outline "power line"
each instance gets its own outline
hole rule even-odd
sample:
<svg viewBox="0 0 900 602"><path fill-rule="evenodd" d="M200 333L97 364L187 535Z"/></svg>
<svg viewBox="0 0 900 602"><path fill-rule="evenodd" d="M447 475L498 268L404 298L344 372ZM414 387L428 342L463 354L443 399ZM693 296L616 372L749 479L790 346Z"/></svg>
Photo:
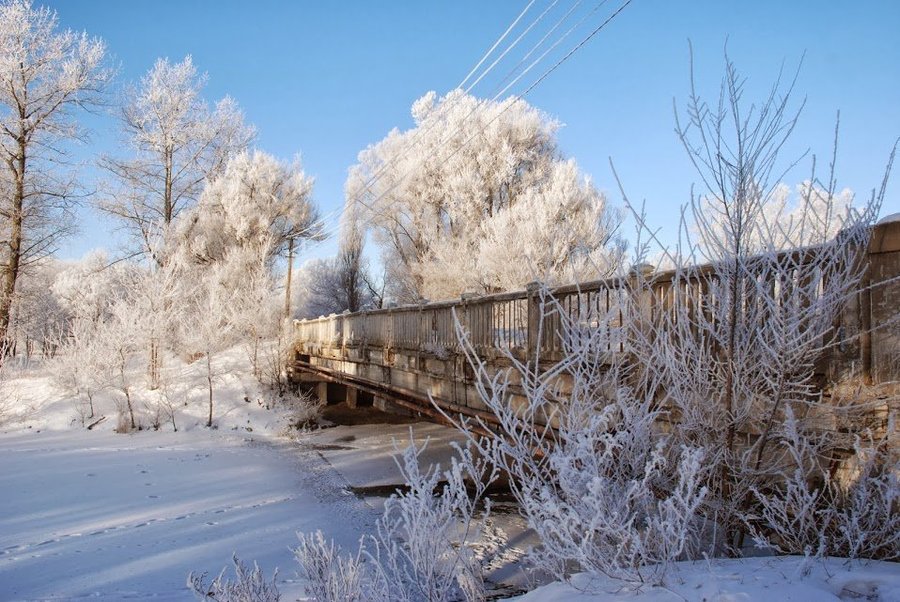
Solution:
<svg viewBox="0 0 900 602"><path fill-rule="evenodd" d="M467 93L485 77L493 68L498 63L508 54L529 31L542 20L545 15L557 4L558 0L554 0L513 42L512 42L476 80L465 90ZM460 89L462 86L458 86Z"/></svg>
<svg viewBox="0 0 900 602"><path fill-rule="evenodd" d="M592 10L573 26L571 27L521 73L491 99L496 100L506 92L529 72L532 68L538 64L573 32L583 24L588 18L592 16L601 8L606 4L608 0L601 0Z"/></svg>
<svg viewBox="0 0 900 602"><path fill-rule="evenodd" d="M567 54L552 67L526 89L522 96L526 95L535 87L539 84L592 38L598 33L610 22L630 4L632 0L627 0L602 23L596 28Z"/></svg>
<svg viewBox="0 0 900 602"><path fill-rule="evenodd" d="M510 25L507 29L494 44L485 54L481 59L457 87L458 88L462 88L468 80L490 55L522 18L534 3L536 0L531 0L525 7L514 21Z"/></svg>
<svg viewBox="0 0 900 602"><path fill-rule="evenodd" d="M518 101L522 99L591 39L604 28L630 4L632 0L625 0L621 6L577 44L555 64L545 72L522 93L507 102L506 106L483 127L489 126L498 119ZM402 174L396 183L376 197L371 203L366 203L360 199L356 199L370 209L375 204L400 185L414 168L410 168ZM475 132L461 144L454 149L447 157L441 159L446 162L455 156L461 149L469 144L481 132ZM589 14L592 14L609 0L604 0ZM568 31L565 35L569 34L573 29L578 27L585 20L583 19L576 26ZM451 138L461 131L462 124L453 133ZM546 51L538 60L547 55ZM558 41L554 46L558 45Z"/></svg>
<svg viewBox="0 0 900 602"><path fill-rule="evenodd" d="M513 21L506 30L496 41L464 79L457 88L461 88L509 34L528 11L536 0L531 0ZM361 190L369 190L384 174L392 162L388 161L379 168L363 185ZM408 152L427 134L437 121L436 119L424 132L420 130L415 133L412 140L408 144ZM485 69L479 77L479 81L492 70L499 60L497 60ZM529 26L526 32L532 28L547 12L549 7ZM448 112L451 105L446 103L438 110ZM501 56L509 52L522 36L520 35L513 45L507 48ZM558 0L554 0L550 8L555 5ZM355 200L351 197L348 201Z"/></svg>
<svg viewBox="0 0 900 602"><path fill-rule="evenodd" d="M548 31L520 60L498 84L490 93L492 95L509 79L548 38L558 29L580 5L583 0L577 0L572 6Z"/></svg>

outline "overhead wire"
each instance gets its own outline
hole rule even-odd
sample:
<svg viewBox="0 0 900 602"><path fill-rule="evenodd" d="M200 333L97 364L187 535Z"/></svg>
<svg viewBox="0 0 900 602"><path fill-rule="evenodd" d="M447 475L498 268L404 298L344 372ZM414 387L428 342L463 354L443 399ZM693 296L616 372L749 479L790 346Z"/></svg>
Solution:
<svg viewBox="0 0 900 602"><path fill-rule="evenodd" d="M506 56L525 35L538 24L549 11L557 4L559 0L554 0L551 4L527 26L526 30L515 39L502 53L500 57L489 65L479 76L477 81L468 87L466 92L470 91L472 87L494 69L501 59ZM461 88L516 26L536 0L531 0L510 25L479 61L457 88ZM424 130L418 129L407 143L406 153L411 152L439 122L442 115L448 113L455 104L454 102L445 102L439 108L439 115ZM373 186L382 178L394 161L390 160L380 166L361 186L359 192L352 195L346 202L360 202L370 208L360 197L366 190L371 191ZM477 109L476 105L461 121L467 120ZM340 228L338 224L331 229L333 234ZM570 9L563 18L567 18L573 9ZM578 0L575 4L576 8L582 0ZM504 79L508 79L512 73L508 73ZM557 28L559 23L551 29L551 32ZM547 38L546 34L539 44ZM534 49L532 49L527 56L533 53Z"/></svg>
<svg viewBox="0 0 900 602"><path fill-rule="evenodd" d="M581 4L583 0L577 0L572 6L544 35L519 61L495 87L490 93L492 95L512 76L549 37L557 30Z"/></svg>
<svg viewBox="0 0 900 602"><path fill-rule="evenodd" d="M588 42L592 38L601 31L633 1L625 0L612 14L593 30L556 63L539 76L525 91L511 98L512 102L508 102L504 108L488 122L483 127L489 126L498 119L515 104L514 100L521 100ZM357 201L370 208L395 189L401 184L414 168L410 168L399 177L397 182L377 196L373 201L367 203L358 198ZM481 132L475 132L459 145L447 156L441 159L447 161L454 157L459 151L470 143ZM601 0L588 16L592 15L609 0ZM563 39L584 22L584 18L564 34ZM450 136L451 140L462 128L461 124ZM544 52L530 67L545 57L549 52ZM518 81L527 71L514 80ZM558 46L559 40L551 48ZM509 90L509 85L503 91ZM492 100L497 100L495 96Z"/></svg>
<svg viewBox="0 0 900 602"><path fill-rule="evenodd" d="M466 94L473 88L514 48L523 37L529 33L558 2L558 0L553 0L547 8L512 42L475 81L465 89ZM462 86L458 86L460 89Z"/></svg>
<svg viewBox="0 0 900 602"><path fill-rule="evenodd" d="M592 16L601 8L606 4L608 0L600 0L592 10L561 36L520 74L499 92L492 97L492 100L496 100L504 94L530 71L533 67L541 62L544 58L564 41L569 35L583 24L586 20Z"/></svg>
<svg viewBox="0 0 900 602"><path fill-rule="evenodd" d="M515 27L532 6L536 0L531 0L489 49L457 87L457 90L462 87L490 56ZM391 162L389 161L384 164L362 184L362 190L369 190L383 175L387 170ZM435 120L425 131L419 130L414 134L413 139L408 142L407 152L411 151L430 131L438 120ZM558 0L554 0L550 7L540 14L536 20L531 23L526 32L535 26ZM495 67L499 61L497 60L487 67L478 78L479 81ZM439 110L445 112L449 112L452 103L448 104L444 103ZM512 49L512 45L503 52L503 57ZM513 44L513 46L523 37L521 34ZM351 198L347 201L359 200ZM332 229L336 231L337 227Z"/></svg>
<svg viewBox="0 0 900 602"><path fill-rule="evenodd" d="M504 39L517 24L530 8L534 4L535 0L531 0L506 30L495 42L491 47L467 75L460 84L457 85L457 88L462 88L470 78Z"/></svg>

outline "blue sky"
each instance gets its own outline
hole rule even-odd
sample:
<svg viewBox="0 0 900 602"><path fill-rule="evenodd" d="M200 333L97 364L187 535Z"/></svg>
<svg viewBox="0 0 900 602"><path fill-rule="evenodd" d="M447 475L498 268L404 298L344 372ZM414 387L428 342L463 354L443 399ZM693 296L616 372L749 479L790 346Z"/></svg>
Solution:
<svg viewBox="0 0 900 602"><path fill-rule="evenodd" d="M673 235L680 205L688 200L695 176L674 133L673 98L682 103L689 88L688 39L693 43L698 85L714 96L722 73L724 46L748 80L747 98L761 98L783 63L792 71L806 53L796 90L797 103L806 96L806 108L790 145L784 150L786 160L808 150L830 157L836 111L841 110L838 182L864 195L879 182L890 148L900 132L900 1L635 0L622 14L527 96L529 102L561 121L560 145L617 205L621 199L608 163L611 156L632 200L646 199L651 220ZM137 80L161 56L176 61L191 53L198 68L210 74L206 96L213 101L228 93L235 98L258 129L257 147L286 159L301 152L306 171L317 178L315 196L324 214L336 214L343 202L343 182L360 149L383 138L392 127L409 128L411 102L431 89L442 93L454 88L525 6L526 1L376 2L174 1L60 0L46 3L58 11L61 25L104 38L119 68L116 86ZM82 233L62 246L62 257L76 257L97 246L114 246L112 226L86 207L80 211ZM94 131L90 144L77 153L85 158L116 150L115 120L101 115L85 121ZM475 93L487 95L512 63L500 63ZM900 212L900 186L895 175L883 213ZM538 0L521 21L528 24L551 0ZM591 29L586 24L559 47L569 49ZM620 2L609 0L590 23L596 24ZM309 257L333 252L332 242L307 251ZM562 0L547 16L548 22L573 0ZM510 55L518 58L530 45L526 37ZM790 174L789 183L801 181L808 173L802 168ZM587 13L597 2L585 0L579 11Z"/></svg>

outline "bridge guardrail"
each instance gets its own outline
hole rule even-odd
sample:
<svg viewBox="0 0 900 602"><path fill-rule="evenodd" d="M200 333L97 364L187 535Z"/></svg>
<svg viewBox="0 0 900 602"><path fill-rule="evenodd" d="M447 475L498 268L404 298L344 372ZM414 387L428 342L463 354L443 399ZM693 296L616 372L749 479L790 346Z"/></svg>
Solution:
<svg viewBox="0 0 900 602"><path fill-rule="evenodd" d="M476 352L487 355L508 351L524 358L538 350L544 358L551 359L563 349L559 317L552 315L544 316L539 337L537 326L540 310L539 286L530 286L524 291L478 296L463 295L462 299L335 315L294 322L296 341L309 345L333 347L364 346L412 350L440 355L460 353L454 315L465 329ZM895 221L875 226L868 251L869 266L857 293L842 313L834 331L853 343L842 347L842 356L829 358L833 366L851 367L866 378L878 382L900 379L900 330L878 329L879 325L897 321L900 304L900 222ZM553 288L549 292L574 323L607 329L607 351L622 352L628 346L623 334L624 311L634 279L624 276ZM719 301L712 266L696 266L688 278L673 282L674 271L652 273L649 296L638 301L649 318L672 309L674 296L688 297L696 311L708 311ZM804 268L809 262L805 259L815 249L792 249L767 260L761 256L760 273L766 274L765 262L786 260L797 267L788 280L766 284L780 292L779 303L792 303L792 286L821 279L823 275ZM744 303L754 303L749 296Z"/></svg>

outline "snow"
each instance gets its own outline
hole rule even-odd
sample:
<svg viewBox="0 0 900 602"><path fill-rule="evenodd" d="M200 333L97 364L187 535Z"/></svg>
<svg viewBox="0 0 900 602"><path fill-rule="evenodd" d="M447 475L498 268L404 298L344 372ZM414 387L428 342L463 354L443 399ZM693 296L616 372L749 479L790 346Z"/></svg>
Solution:
<svg viewBox="0 0 900 602"><path fill-rule="evenodd" d="M343 546L354 547L360 535L372 529L379 512L346 490L346 481L314 450L301 447L283 435L288 409L267 409L241 349L235 348L217 358L215 429L204 428L203 361L183 367L181 386L186 388L187 405L178 409L178 433L165 423L159 431L146 430L123 434L114 433L117 421L112 394L96 398L98 413L108 418L90 431L81 427L75 403L40 366L16 372L6 388L23 411L19 421L6 425L0 433L0 454L3 458L0 492L0 600L70 599L85 597L100 600L155 598L165 600L192 598L185 586L189 571L218 574L235 553L246 562L257 561L268 577L279 567L278 583L285 600L296 599L304 591L290 547L297 546L296 532L321 529ZM135 399L150 399L148 390L137 390Z"/></svg>
<svg viewBox="0 0 900 602"><path fill-rule="evenodd" d="M180 367L187 405L178 409L179 433L168 426L118 435L113 394L97 396L98 414L109 417L90 432L81 426L75 403L40 366L18 371L5 388L23 411L19 420L0 429L0 492L0 600L142 599L189 600L185 583L189 571L217 574L235 554L247 563L257 562L268 577L279 567L277 583L284 600L306 599L291 548L297 545L296 532L322 531L345 549L355 549L360 535L372 532L386 497L399 482L399 471L393 461L394 441L405 446L411 433L416 442L430 441L422 460L447 464L451 442L461 440L454 430L429 423L344 425L285 438L286 408L268 409L240 348L234 348L216 357L216 430L203 427L206 409L202 361ZM663 587L626 588L620 580L576 575L571 584L552 583L516 599L531 602L628 600L658 602L673 600L818 600L843 599L900 600L900 564L876 563L848 567L840 560L808 563L798 558L760 558L680 564ZM495 505L494 526L509 537L510 549L487 570L492 587L522 588L527 580L519 564L525 548L537 542L514 510ZM146 401L152 392L138 388L134 398Z"/></svg>
<svg viewBox="0 0 900 602"><path fill-rule="evenodd" d="M297 588L294 562L289 548L296 545L295 531L309 531L328 525L329 534L349 546L374 522L374 512L361 501L344 493L315 454L298 454L286 445L228 433L143 433L128 435L80 431L46 432L11 434L0 437L4 467L0 480L0 583L4 600L89 597L104 600L150 597L188 599L185 583L189 571L217 573L228 563L233 552L246 561L256 560L268 575L280 566L279 584L286 591Z"/></svg>
<svg viewBox="0 0 900 602"><path fill-rule="evenodd" d="M581 574L574 577L571 583L552 583L512 600L523 602L596 602L619 601L646 602L682 602L686 600L730 602L789 600L795 602L825 602L831 600L874 600L893 602L900 600L900 564L884 562L848 565L845 559L831 558L819 561L794 557L715 560L708 562L677 562L676 571L664 586L627 587L620 581L606 577Z"/></svg>
<svg viewBox="0 0 900 602"><path fill-rule="evenodd" d="M879 225L884 224L895 222L900 222L900 211L886 216L882 218L877 222Z"/></svg>

